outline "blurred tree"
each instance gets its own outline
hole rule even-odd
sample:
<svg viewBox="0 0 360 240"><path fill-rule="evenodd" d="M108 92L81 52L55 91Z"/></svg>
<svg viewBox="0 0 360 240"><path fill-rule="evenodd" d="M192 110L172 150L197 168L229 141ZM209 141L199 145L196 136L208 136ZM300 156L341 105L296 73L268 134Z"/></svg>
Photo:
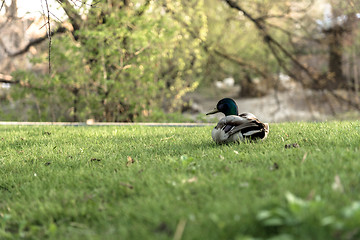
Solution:
<svg viewBox="0 0 360 240"><path fill-rule="evenodd" d="M325 35L325 41L327 42L329 54L328 69L327 87L331 89L342 88L347 87L346 77L344 73L344 60L346 48L346 38L353 37L353 32L356 28L357 17L356 13L352 7L349 7L349 2L344 4L344 1L337 1L333 0L330 1L331 11L328 15L328 23L323 25L322 31Z"/></svg>
<svg viewBox="0 0 360 240"><path fill-rule="evenodd" d="M17 0L11 0L11 1L10 5L7 5L4 0L2 3L5 7L6 12L5 15L8 19L16 18L17 16Z"/></svg>
<svg viewBox="0 0 360 240"><path fill-rule="evenodd" d="M14 98L18 93L18 98L28 96L36 102L37 115L34 119L71 120L77 121L93 118L98 121L127 121L156 120L162 116L163 111L172 112L180 109L182 96L187 92L194 90L201 81L207 86L215 81L231 76L242 86L240 96L259 96L267 94L270 89L279 88L278 75L282 72L290 76L304 87L309 88L335 90L339 88L359 89L358 65L359 45L358 37L359 21L359 1L323 0L303 0L299 1L277 0L247 0L243 1L229 0L209 0L203 1L187 0L101 0L95 6L83 1L58 0L68 17L70 25L70 31L53 39L53 48L52 59L53 69L51 75L37 75L19 72L13 76L21 86L26 86L21 96L18 89L14 89ZM59 26L52 34L62 33L67 29ZM45 55L39 59L45 60Z"/></svg>
<svg viewBox="0 0 360 240"><path fill-rule="evenodd" d="M229 7L236 10L236 13L252 25L251 29L255 28L258 34L255 39L259 42L264 43L265 48L258 44L259 50L265 52L269 50L271 54L270 59L275 59L276 63L272 66L280 66L283 71L298 81L305 87L321 89L335 89L348 87L346 83L346 78L343 72L344 66L343 59L345 50L344 41L358 26L358 14L352 1L342 1L332 0L328 2L324 1L277 1L275 5L274 2L262 1L254 1L249 6L249 2L229 0L224 0ZM316 59L315 64L310 64L301 57L308 54L311 48L316 51L311 52L311 56ZM325 71L321 67L321 61L325 58L323 54L325 51L328 55L328 63ZM326 7L330 8L331 14L326 15ZM244 34L242 39L246 39L248 35ZM269 68L271 73L275 72L273 68ZM234 14L234 19L240 19ZM248 49L252 49L250 45ZM251 33L251 30L246 33Z"/></svg>
<svg viewBox="0 0 360 240"><path fill-rule="evenodd" d="M95 7L90 7L84 2L80 7L67 0L59 0L69 19L72 30L67 34L54 37L52 41L52 74L39 76L19 71L14 77L44 90L34 92L32 88L23 89L23 94L17 96L22 98L29 94L36 99L39 114L34 116L35 120L42 120L49 119L57 121L83 121L89 118L93 118L97 121L138 121L157 120L164 118L163 111L172 112L180 110L182 97L186 92L194 90L200 82L203 60L199 41L191 38L181 25L170 18L163 7L166 4L180 11L179 18L192 23L200 35L205 39L207 30L206 19L203 10L203 1L153 1L105 0L97 3ZM19 89L14 88L13 92L19 94ZM46 59L42 57L35 61Z"/></svg>
<svg viewBox="0 0 360 240"><path fill-rule="evenodd" d="M213 27L209 28L208 41L210 53L206 67L207 75L211 76L211 82L221 80L229 76L234 77L237 83L241 84L241 91L239 95L242 97L251 96L259 96L267 94L269 89L275 88L276 83L276 75L279 71L279 63L285 68L290 68L291 60L285 56L285 55L293 50L293 44L289 40L289 35L287 31L283 31L283 27L290 27L289 20L293 11L290 6L289 1L266 1L262 0L252 1L242 1L241 6L235 1L226 1L210 0L206 6L206 10L209 24ZM287 50L286 52L273 54L274 48L280 47ZM230 9L234 7L237 11Z"/></svg>

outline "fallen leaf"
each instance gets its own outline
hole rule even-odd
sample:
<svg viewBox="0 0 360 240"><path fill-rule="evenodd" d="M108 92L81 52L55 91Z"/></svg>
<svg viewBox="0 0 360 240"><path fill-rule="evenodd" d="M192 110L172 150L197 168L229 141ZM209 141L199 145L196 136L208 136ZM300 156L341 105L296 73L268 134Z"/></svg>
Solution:
<svg viewBox="0 0 360 240"><path fill-rule="evenodd" d="M275 161L272 166L270 168L271 171L278 170L279 168L279 166Z"/></svg>
<svg viewBox="0 0 360 240"><path fill-rule="evenodd" d="M130 189L131 189L135 188L130 184L122 182L119 182L120 185L126 187Z"/></svg>
<svg viewBox="0 0 360 240"><path fill-rule="evenodd" d="M316 191L315 193L315 189L312 189L308 195L306 199L310 201L314 199Z"/></svg>
<svg viewBox="0 0 360 240"><path fill-rule="evenodd" d="M282 130L283 134L287 137L289 137L289 135Z"/></svg>
<svg viewBox="0 0 360 240"><path fill-rule="evenodd" d="M126 166L129 166L135 162L135 161L131 156L127 156L127 161Z"/></svg>
<svg viewBox="0 0 360 240"><path fill-rule="evenodd" d="M240 187L245 188L249 187L249 183L247 182L243 182L239 184Z"/></svg>
<svg viewBox="0 0 360 240"><path fill-rule="evenodd" d="M189 179L186 179L182 180L182 183L190 183L197 182L197 177L195 176Z"/></svg>
<svg viewBox="0 0 360 240"><path fill-rule="evenodd" d="M273 166L275 170L276 169L279 169L279 165L275 162Z"/></svg>
<svg viewBox="0 0 360 240"><path fill-rule="evenodd" d="M243 161L241 158L240 160L228 161L229 164L238 163L242 163Z"/></svg>
<svg viewBox="0 0 360 240"><path fill-rule="evenodd" d="M332 189L335 191L337 191L343 193L344 191L343 185L342 185L340 177L337 174L334 179L334 181L332 185Z"/></svg>
<svg viewBox="0 0 360 240"><path fill-rule="evenodd" d="M172 135L172 136L160 139L160 141L163 141L168 140L174 138L175 135Z"/></svg>
<svg viewBox="0 0 360 240"><path fill-rule="evenodd" d="M164 222L162 222L157 228L156 226L155 232L162 232L168 234L169 236L172 232L171 228Z"/></svg>
<svg viewBox="0 0 360 240"><path fill-rule="evenodd" d="M302 165L305 161L308 153L306 151L302 159L301 163Z"/></svg>
<svg viewBox="0 0 360 240"><path fill-rule="evenodd" d="M285 146L285 149L292 148L299 148L300 147L298 143L294 143L290 144L286 144Z"/></svg>
<svg viewBox="0 0 360 240"><path fill-rule="evenodd" d="M175 240L181 240L186 224L187 221L185 219L181 219L178 224L173 238Z"/></svg>

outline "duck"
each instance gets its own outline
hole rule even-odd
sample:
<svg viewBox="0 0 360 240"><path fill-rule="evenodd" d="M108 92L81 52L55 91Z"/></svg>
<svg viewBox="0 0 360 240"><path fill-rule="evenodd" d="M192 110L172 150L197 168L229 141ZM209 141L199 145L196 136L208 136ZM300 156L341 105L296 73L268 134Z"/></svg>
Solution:
<svg viewBox="0 0 360 240"><path fill-rule="evenodd" d="M241 142L247 139L252 140L260 139L262 140L268 137L269 129L269 124L260 122L255 115L247 112L239 114L238 111L238 107L236 103L233 99L229 98L224 98L219 101L214 109L206 114L207 115L218 113L222 113L226 116L222 118L217 124L212 131L212 138L216 144L226 144L234 142Z"/></svg>

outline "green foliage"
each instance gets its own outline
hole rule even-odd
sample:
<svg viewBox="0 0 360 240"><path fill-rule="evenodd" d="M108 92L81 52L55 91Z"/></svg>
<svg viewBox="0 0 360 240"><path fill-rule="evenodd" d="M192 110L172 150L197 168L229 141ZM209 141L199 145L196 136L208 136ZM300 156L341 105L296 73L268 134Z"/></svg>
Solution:
<svg viewBox="0 0 360 240"><path fill-rule="evenodd" d="M185 223L182 239L359 239L360 210L359 193L360 121L350 122L301 123L271 124L269 138L264 141L217 146L211 139L211 127L188 128L180 127L109 126L105 127L18 126L0 126L0 239L85 239L173 239L181 223ZM299 147L285 148L284 144L298 143Z"/></svg>
<svg viewBox="0 0 360 240"><path fill-rule="evenodd" d="M13 75L22 82L21 87L14 87L7 100L9 104L2 110L1 118L5 120L58 121L83 121L90 118L100 121L165 121L168 117L163 113L179 113L182 106L182 98L186 93L194 90L201 84L207 88L214 82L230 76L242 87L241 96L257 96L268 93L269 89L282 87L276 80L276 76L281 71L286 73L290 71L308 87L316 87L313 80L327 76L328 67L329 43L320 23L323 17L325 3L310 0L298 1L276 0L235 1L252 17L253 21L242 12L231 8L225 1L213 0L161 0L157 1L139 0L130 1L120 0L101 0L94 9L85 4L74 12L83 13L80 29L73 34L69 33L52 37L52 71L51 76L35 73L18 72ZM358 89L356 66L359 49L359 34L356 14L359 3L336 0L331 2L334 16L344 20L346 15L353 17L354 22L348 24L342 41L344 45L344 67L349 89ZM290 60L289 54L306 68L313 77L307 77L294 62ZM47 53L41 52L32 63L47 62ZM279 45L266 41L265 35L271 35ZM259 30L254 21L263 26L264 31ZM280 48L284 49L288 54L283 53Z"/></svg>
<svg viewBox="0 0 360 240"><path fill-rule="evenodd" d="M76 39L70 34L54 37L52 43L52 76L26 76L33 86L39 86L44 89L47 95L42 95L29 89L32 101L41 101L45 104L39 105L42 116L29 116L30 120L68 120L83 121L89 118L93 118L98 121L153 121L157 111L178 112L181 108L183 95L196 89L202 77L201 72L203 61L199 40L190 38L188 32L171 16L178 13L167 13L162 1L132 1L129 6L123 6L123 1L103 1L97 4L96 8L90 9L80 29L75 35ZM192 23L201 36L205 39L207 28L202 6L203 1L178 1L171 2L181 14L178 18L183 18ZM55 115L51 114L49 103L60 107Z"/></svg>

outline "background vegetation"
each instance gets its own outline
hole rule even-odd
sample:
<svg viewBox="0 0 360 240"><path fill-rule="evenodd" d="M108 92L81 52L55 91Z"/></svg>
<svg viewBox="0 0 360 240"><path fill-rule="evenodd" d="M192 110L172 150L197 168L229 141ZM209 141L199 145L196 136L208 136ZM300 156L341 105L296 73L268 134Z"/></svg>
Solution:
<svg viewBox="0 0 360 240"><path fill-rule="evenodd" d="M65 11L66 19L61 22L51 14L52 6L44 11L44 27L53 34L44 35L39 41L31 40L24 49L12 52L5 48L4 52L7 57L16 59L28 52L29 46L33 47L46 40L51 44L51 54L45 47L31 58L33 64L46 63L51 55L49 71L20 70L12 71L8 78L0 78L2 82L12 84L11 90L2 94L3 106L1 116L2 120L16 120L26 113L26 120L37 121L84 121L89 118L100 121L168 121L186 108L183 98L186 93L193 91L199 86L213 87L214 82L230 76L241 86L238 97L256 97L266 95L272 90L286 89L288 83L281 82L280 76L284 74L304 88L330 92L333 98L358 110L359 74L359 2L352 0L347 1L335 0L270 1L264 0L249 1L213 0L204 1L164 0L157 1L145 0L123 0L81 1L59 0L56 5ZM16 20L16 0L3 5L5 10L3 19ZM346 90L348 94L339 94L338 90ZM9 21L3 20L4 29ZM176 113L171 116L164 113Z"/></svg>

